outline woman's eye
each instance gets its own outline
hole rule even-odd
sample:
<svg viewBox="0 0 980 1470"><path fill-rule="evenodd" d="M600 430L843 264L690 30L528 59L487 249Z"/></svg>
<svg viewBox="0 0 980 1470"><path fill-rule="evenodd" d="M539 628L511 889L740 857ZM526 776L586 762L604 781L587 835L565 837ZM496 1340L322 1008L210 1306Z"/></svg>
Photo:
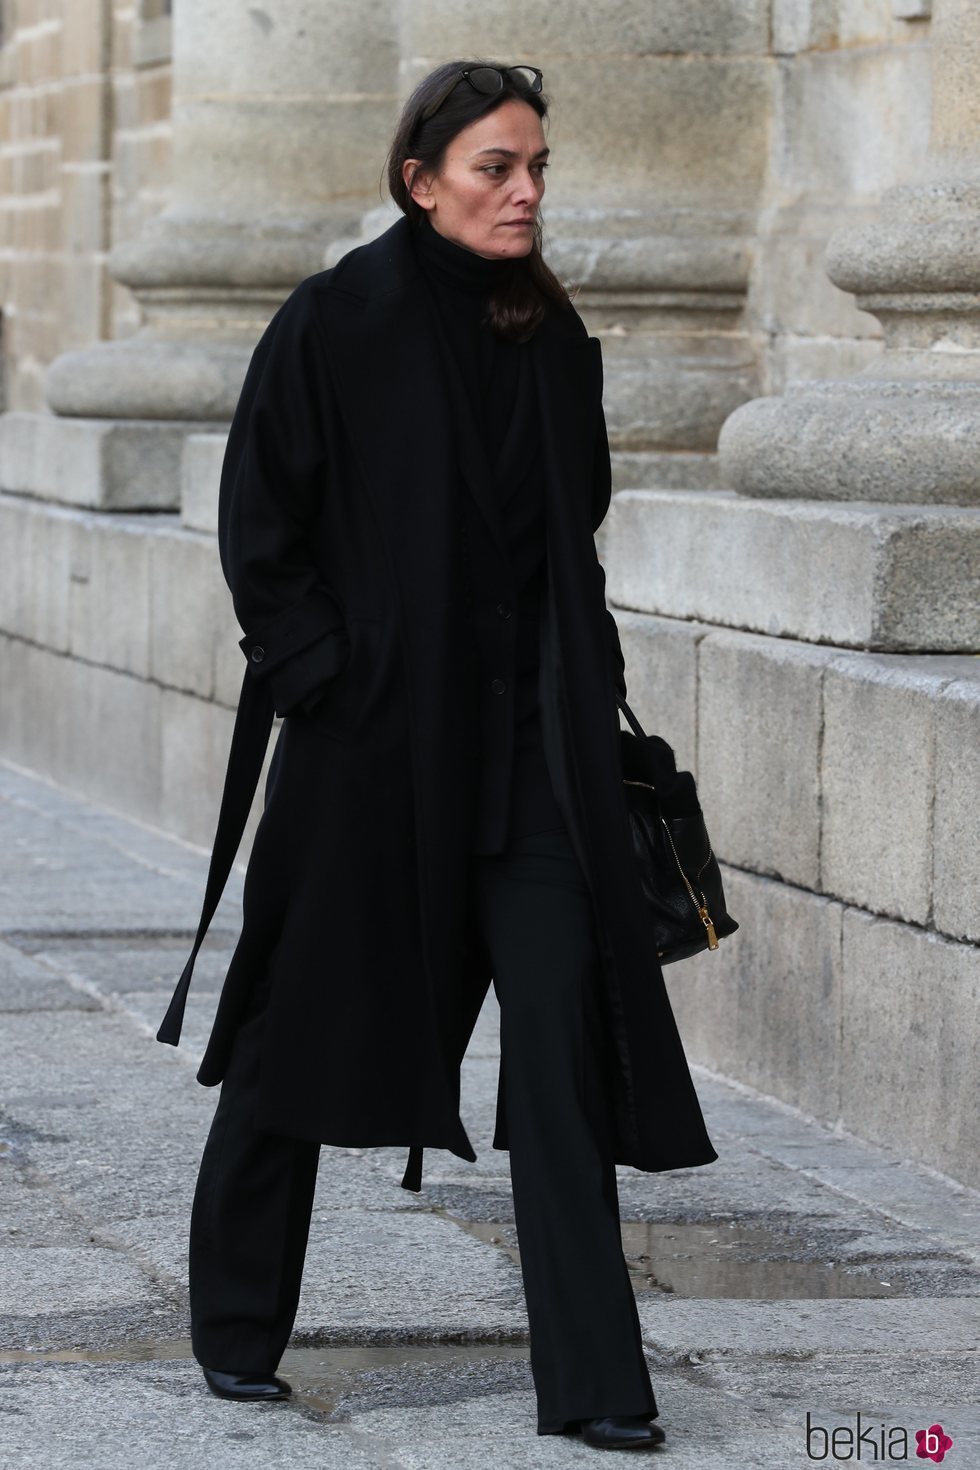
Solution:
<svg viewBox="0 0 980 1470"><path fill-rule="evenodd" d="M502 164L484 165L481 170L491 175L498 176L504 174L507 170L507 166ZM550 166L545 162L534 164L531 165L531 171L541 174Z"/></svg>

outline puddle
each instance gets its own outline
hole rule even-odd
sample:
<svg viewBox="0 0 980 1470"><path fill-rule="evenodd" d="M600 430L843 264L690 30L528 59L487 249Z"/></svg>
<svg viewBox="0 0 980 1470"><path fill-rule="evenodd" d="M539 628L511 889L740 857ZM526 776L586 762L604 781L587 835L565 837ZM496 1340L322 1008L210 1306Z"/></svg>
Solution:
<svg viewBox="0 0 980 1470"><path fill-rule="evenodd" d="M900 1287L869 1273L848 1269L833 1261L800 1259L808 1249L800 1236L749 1223L718 1223L622 1222L624 1250L635 1288L665 1291L692 1298L769 1299L778 1300L899 1296Z"/></svg>
<svg viewBox="0 0 980 1470"><path fill-rule="evenodd" d="M343 1396L349 1394L363 1375L387 1369L395 1370L423 1366L450 1366L457 1369L466 1364L498 1360L529 1363L527 1343L472 1342L468 1343L413 1344L356 1347L288 1347L277 1370L293 1386L296 1405L330 1416ZM58 1364L171 1363L193 1359L190 1340L162 1341L130 1341L110 1350L0 1351L0 1367L21 1364Z"/></svg>
<svg viewBox="0 0 980 1470"><path fill-rule="evenodd" d="M622 1221L623 1247L635 1291L660 1291L688 1298L793 1300L885 1297L901 1295L901 1288L871 1274L844 1268L835 1262L800 1259L805 1247L800 1236L749 1223L687 1223ZM455 1223L485 1243L495 1244L520 1264L513 1225L470 1221L447 1215Z"/></svg>

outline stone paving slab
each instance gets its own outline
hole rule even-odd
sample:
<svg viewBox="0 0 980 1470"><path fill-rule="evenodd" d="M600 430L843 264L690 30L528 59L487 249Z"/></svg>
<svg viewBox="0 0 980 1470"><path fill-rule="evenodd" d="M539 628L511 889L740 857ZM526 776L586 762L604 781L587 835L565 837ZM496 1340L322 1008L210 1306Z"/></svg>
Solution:
<svg viewBox="0 0 980 1470"><path fill-rule="evenodd" d="M772 1356L857 1351L878 1352L920 1350L927 1352L955 1352L969 1356L980 1375L980 1302L976 1298L766 1301L724 1301L724 1333L718 1331L720 1306L717 1300L688 1300L659 1296L637 1300L645 1343L669 1359L752 1354Z"/></svg>
<svg viewBox="0 0 980 1470"><path fill-rule="evenodd" d="M3 1253L3 1268L0 1277L0 1316L46 1315L58 1310L67 1299L81 1311L98 1307L112 1307L156 1298L145 1273L126 1255L93 1245L87 1247L39 1246L25 1243L21 1246L7 1246Z"/></svg>
<svg viewBox="0 0 980 1470"><path fill-rule="evenodd" d="M4 1470L63 1470L133 1470L134 1464L159 1470L266 1470L377 1470L386 1463L374 1448L362 1446L344 1425L330 1426L307 1414L277 1405L244 1407L216 1400L200 1388L201 1381L195 1365L15 1365L0 1371L4 1409L0 1431L0 1467Z"/></svg>
<svg viewBox="0 0 980 1470"><path fill-rule="evenodd" d="M51 1010L99 1010L101 1005L97 999L77 989L43 963L11 945L0 942L0 1012Z"/></svg>
<svg viewBox="0 0 980 1470"><path fill-rule="evenodd" d="M266 1467L542 1467L592 1462L592 1451L574 1436L538 1437L506 1151L492 1150L498 1062L498 1012L491 990L463 1067L462 1114L479 1159L473 1164L440 1150L428 1151L421 1195L399 1188L406 1150L324 1148L296 1337L284 1363L298 1390L288 1406L225 1405L207 1394L187 1343L186 1236L197 1166L218 1093L193 1078L237 931L240 873L199 964L181 1048L161 1048L153 1038L197 919L207 862L203 853L0 764L0 1023L4 1038L0 1094L0 1386L0 1470L127 1467ZM957 1444L952 1466L980 1463L976 1349L980 1334L980 1198L951 1182L696 1067L696 1082L719 1161L701 1170L617 1171L625 1240L678 1241L677 1258L707 1250L711 1296L640 1288L636 1295L654 1382L675 1470L806 1465L805 1412L842 1426L858 1409L890 1425L942 1422ZM771 1282L810 1281L801 1299L748 1298L760 1273ZM828 1261L847 1277L848 1291L887 1291L890 1295L823 1297ZM338 1352L404 1352L397 1362L336 1367ZM761 1253L745 1255L748 1239L767 1242ZM53 1351L77 1355L77 1361L44 1361ZM321 1353L325 1367L310 1370L308 1355Z"/></svg>

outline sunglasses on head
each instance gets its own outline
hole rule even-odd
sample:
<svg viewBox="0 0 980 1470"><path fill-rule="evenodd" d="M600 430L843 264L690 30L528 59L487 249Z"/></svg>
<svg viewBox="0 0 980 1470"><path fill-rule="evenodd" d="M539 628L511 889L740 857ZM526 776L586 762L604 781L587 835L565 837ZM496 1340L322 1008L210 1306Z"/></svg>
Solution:
<svg viewBox="0 0 980 1470"><path fill-rule="evenodd" d="M452 78L436 99L425 108L419 119L420 124L428 121L444 104L452 92L461 81L465 81L476 91L485 95L493 95L501 91L508 81L529 93L540 93L542 89L543 73L538 68L524 64L505 68L485 66L463 69Z"/></svg>

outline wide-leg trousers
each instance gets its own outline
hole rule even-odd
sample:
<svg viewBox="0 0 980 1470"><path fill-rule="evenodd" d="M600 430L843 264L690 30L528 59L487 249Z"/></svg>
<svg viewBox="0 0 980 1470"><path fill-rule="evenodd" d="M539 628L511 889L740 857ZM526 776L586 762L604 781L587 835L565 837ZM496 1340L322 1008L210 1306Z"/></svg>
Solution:
<svg viewBox="0 0 980 1470"><path fill-rule="evenodd" d="M502 1074L515 1219L528 1317L539 1434L563 1432L585 1418L613 1415L656 1416L657 1407L643 1351L635 1299L623 1252L603 1053L598 963L590 893L566 833L561 828L516 839L502 853L470 858L469 905L475 939L486 946L500 1009ZM272 1372L284 1351L295 1319L314 1195L319 1144L256 1132L252 1120L265 1000L260 987L235 1042L201 1165L191 1222L190 1283L193 1351L203 1366L228 1371Z"/></svg>

